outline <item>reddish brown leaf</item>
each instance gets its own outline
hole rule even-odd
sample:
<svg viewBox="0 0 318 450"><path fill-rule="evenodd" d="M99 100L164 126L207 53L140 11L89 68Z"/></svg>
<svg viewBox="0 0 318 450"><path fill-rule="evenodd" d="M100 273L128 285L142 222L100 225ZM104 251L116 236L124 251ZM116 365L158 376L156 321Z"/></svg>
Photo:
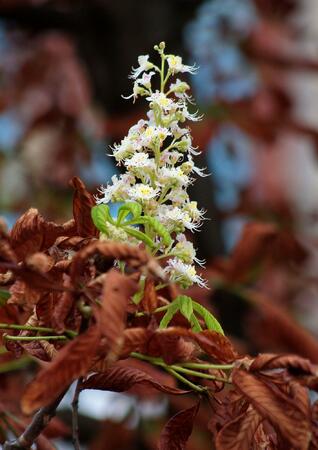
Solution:
<svg viewBox="0 0 318 450"><path fill-rule="evenodd" d="M8 240L0 237L0 262L15 263L17 259L16 256L9 243Z"/></svg>
<svg viewBox="0 0 318 450"><path fill-rule="evenodd" d="M169 328L156 331L156 335L158 335L159 340L161 335L166 336L179 336L186 337L197 343L201 348L204 352L220 361L225 362L230 362L236 359L237 355L233 348L231 343L228 338L214 331L206 330L196 333L189 329L178 327L167 327Z"/></svg>
<svg viewBox="0 0 318 450"><path fill-rule="evenodd" d="M136 292L138 285L128 277L122 274L117 269L112 269L105 277L102 296L102 303L101 308L95 308L94 310L101 335L105 337L109 361L113 361L119 353L124 341L124 331L126 320L128 302L132 295Z"/></svg>
<svg viewBox="0 0 318 450"><path fill-rule="evenodd" d="M45 350L42 346L40 341L32 341L34 342L21 343L21 345L27 353L28 353L34 357L39 359L43 361L50 361L51 359Z"/></svg>
<svg viewBox="0 0 318 450"><path fill-rule="evenodd" d="M196 345L188 339L186 339L176 334L169 333L165 333L163 329L163 332L159 331L155 332L150 338L145 347L146 352L154 356L158 356L162 357L167 364L172 364L183 361L189 361L194 354L196 349Z"/></svg>
<svg viewBox="0 0 318 450"><path fill-rule="evenodd" d="M157 294L155 288L155 284L153 279L147 278L145 284L144 292L144 296L141 302L142 307L144 311L148 313L152 313L157 307L158 303Z"/></svg>
<svg viewBox="0 0 318 450"><path fill-rule="evenodd" d="M229 274L230 278L237 280L245 277L260 258L264 256L265 251L269 249L276 237L277 229L274 225L267 223L255 223L247 223L244 228L240 239L235 248L230 261Z"/></svg>
<svg viewBox="0 0 318 450"><path fill-rule="evenodd" d="M23 281L18 279L13 284L9 289L11 296L8 301L8 304L14 304L24 306L28 305L31 312L34 306L40 299L42 294L37 289L33 289L26 285Z"/></svg>
<svg viewBox="0 0 318 450"><path fill-rule="evenodd" d="M21 279L28 285L33 289L53 291L64 291L65 289L62 283L49 273L43 273L24 266L17 266L11 269L15 273L17 277Z"/></svg>
<svg viewBox="0 0 318 450"><path fill-rule="evenodd" d="M55 450L56 447L42 434L36 439L37 450Z"/></svg>
<svg viewBox="0 0 318 450"><path fill-rule="evenodd" d="M269 261L289 263L300 263L304 261L308 255L308 251L304 247L289 231L284 230L280 230L273 224L261 222L252 222L245 225L240 239L235 248L230 260L225 269L229 278L236 281L246 281L251 272L251 268L255 267L259 262Z"/></svg>
<svg viewBox="0 0 318 450"><path fill-rule="evenodd" d="M95 327L91 327L88 331L82 334L69 343L60 351L55 359L37 374L36 378L28 385L24 394L21 403L24 413L29 414L33 412L40 407L47 405L55 399L78 377L86 375L92 364L97 348L99 340L99 330Z"/></svg>
<svg viewBox="0 0 318 450"><path fill-rule="evenodd" d="M20 260L33 253L49 248L54 242L58 236L63 234L64 230L63 226L58 225L52 222L46 222L36 209L31 208L23 215L18 220L11 231L10 242L12 247L19 260Z"/></svg>
<svg viewBox="0 0 318 450"><path fill-rule="evenodd" d="M25 261L26 266L32 270L43 273L49 272L53 267L54 265L54 259L51 257L43 253L39 252L37 252L27 257Z"/></svg>
<svg viewBox="0 0 318 450"><path fill-rule="evenodd" d="M185 450L187 442L192 432L193 424L195 418L199 409L200 403L199 401L197 404L192 407L188 409L183 410L179 412L170 419L165 426L161 434L158 447L159 450Z"/></svg>
<svg viewBox="0 0 318 450"><path fill-rule="evenodd" d="M217 435L215 443L216 447L216 450L248 450L252 444L255 432L263 419L251 406L249 409L245 412L226 424Z"/></svg>
<svg viewBox="0 0 318 450"><path fill-rule="evenodd" d="M254 360L250 367L250 371L264 371L274 369L285 368L294 373L298 375L317 375L317 368L308 360L296 355L283 355L265 354L261 354Z"/></svg>
<svg viewBox="0 0 318 450"><path fill-rule="evenodd" d="M250 373L240 370L234 370L232 376L233 383L238 389L249 401L260 415L268 420L276 430L280 432L283 438L289 443L292 448L299 450L307 450L311 437L309 418L304 415L303 411L298 407L297 403L285 395L279 395L277 391L272 388L260 379Z"/></svg>
<svg viewBox="0 0 318 450"><path fill-rule="evenodd" d="M123 334L124 338L124 342L119 356L123 358L128 356L132 352L139 352L143 348L145 344L149 339L153 332L148 329L140 327L135 328L131 328L125 329Z"/></svg>
<svg viewBox="0 0 318 450"><path fill-rule="evenodd" d="M161 384L150 375L144 371L131 367L125 367L120 365L116 365L106 370L104 373L91 375L83 384L83 389L95 389L119 392L126 391L139 384L150 386L162 392L169 394L184 394L190 392L173 387Z"/></svg>
<svg viewBox="0 0 318 450"><path fill-rule="evenodd" d="M144 265L146 265L149 260L149 256L146 251L134 246L126 244L111 242L94 241L90 244L79 251L73 258L71 270L71 277L74 282L83 272L88 260L96 254L100 254L107 260L113 263L116 260L126 261L132 268L139 268Z"/></svg>
<svg viewBox="0 0 318 450"><path fill-rule="evenodd" d="M52 293L48 293L41 298L36 305L36 313L38 320L42 323L46 324L47 326L51 326L51 323L53 311L53 306L54 302L56 305L56 300L57 296Z"/></svg>
<svg viewBox="0 0 318 450"><path fill-rule="evenodd" d="M55 306L52 314L51 321L53 327L59 332L63 332L66 327L65 323L74 303L74 295L70 292L64 292L56 298Z"/></svg>
<svg viewBox="0 0 318 450"><path fill-rule="evenodd" d="M55 416L50 421L46 427L43 431L43 433L46 437L50 439L60 437L64 437L69 436L71 435L71 431L69 427L59 418Z"/></svg>
<svg viewBox="0 0 318 450"><path fill-rule="evenodd" d="M200 346L208 355L213 357L220 361L225 362L232 362L237 356L232 344L229 339L225 336L213 331L209 330L205 330L197 334L192 332L192 336L195 340Z"/></svg>
<svg viewBox="0 0 318 450"><path fill-rule="evenodd" d="M257 325L257 329L267 330L268 339L277 347L277 345L286 349L286 351L295 353L308 358L314 363L318 363L318 343L316 338L298 324L296 322L285 309L273 303L266 297L261 294L254 292L249 292L249 298L255 303L257 318L259 318L259 322Z"/></svg>
<svg viewBox="0 0 318 450"><path fill-rule="evenodd" d="M98 231L94 225L91 216L91 210L95 203L94 197L88 192L84 184L81 179L77 177L73 177L70 184L75 190L73 200L73 215L75 222L78 236L89 237L98 236Z"/></svg>

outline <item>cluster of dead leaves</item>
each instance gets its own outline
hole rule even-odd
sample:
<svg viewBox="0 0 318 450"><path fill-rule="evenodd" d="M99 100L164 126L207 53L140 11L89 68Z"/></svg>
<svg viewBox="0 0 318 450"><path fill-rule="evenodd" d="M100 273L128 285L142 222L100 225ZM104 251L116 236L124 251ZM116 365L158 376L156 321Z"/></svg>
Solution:
<svg viewBox="0 0 318 450"><path fill-rule="evenodd" d="M94 199L87 191L80 179L74 178L71 183L75 190L73 207L74 219L61 225L46 221L35 209L28 210L17 222L9 235L1 228L0 253L0 288L9 290L12 296L0 310L1 323L27 324L32 327L45 327L52 330L51 334L69 337L68 342L42 339L31 341L7 340L5 334L33 337L35 331L3 330L2 341L14 359L27 354L39 361L49 361L36 375L23 392L21 406L24 414L30 414L52 402L67 389L74 380L83 377L81 389L97 389L118 392L128 391L137 395L144 395L155 390L168 395L191 395L190 387L176 383L176 379L149 364L130 357L132 352L139 352L149 357L160 357L168 365L189 361L199 363L207 360L220 364L236 362L229 380L231 390L223 382L200 379L200 385L208 387L207 395L192 401L192 405L178 412L166 424L159 439L159 449L184 449L200 407L210 406L209 429L213 432L217 450L266 448L270 449L293 448L298 449L317 448L316 403L310 402L309 390L314 390L318 387L317 368L307 360L294 356L261 355L254 360L239 357L226 337L213 331L205 330L195 334L185 319L177 314L167 329L159 329L158 325L162 316L156 309L169 303L176 296L175 287L156 290L155 285L163 281L164 273L159 265L143 248L97 239L97 232L91 220L90 212ZM138 282L141 274L147 278L144 298L137 306L131 299L138 289ZM114 264L116 260L125 261L126 267L124 274ZM272 239L273 229L263 238ZM222 377L222 370L210 372ZM193 383L199 382L189 376Z"/></svg>

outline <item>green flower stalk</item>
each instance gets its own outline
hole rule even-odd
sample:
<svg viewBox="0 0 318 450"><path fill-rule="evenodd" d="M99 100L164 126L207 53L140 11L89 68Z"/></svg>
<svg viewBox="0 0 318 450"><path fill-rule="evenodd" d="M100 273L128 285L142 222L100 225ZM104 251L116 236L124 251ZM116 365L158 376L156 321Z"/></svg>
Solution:
<svg viewBox="0 0 318 450"><path fill-rule="evenodd" d="M196 67L183 64L181 57L165 53L165 42L154 47L161 57L161 64L157 66L149 60L149 55L143 55L138 58L139 67L133 69L130 76L134 81L133 92L128 98L145 97L149 104L147 119L143 119L129 129L128 135L119 143L113 146L112 153L118 164L125 167L126 172L120 176L112 176L112 183L100 189L102 196L97 199L98 206L93 211L94 221L102 232L102 237L124 242L138 243L143 242L157 258L166 258L165 270L171 280L186 289L194 283L206 288L206 283L196 271L194 264L204 264L197 257L193 245L184 234L185 230L195 231L199 229L203 219L203 210L198 209L196 202L190 200L187 191L188 186L194 182L194 175L204 176L203 170L195 166L193 156L200 154L193 146L189 128L183 125L187 120L194 121L201 120L197 113L191 114L187 107L192 100L189 94L189 85L175 76L181 73L195 73ZM117 219L111 217L108 205L114 202L122 202ZM153 89L153 81L158 76L160 89Z"/></svg>

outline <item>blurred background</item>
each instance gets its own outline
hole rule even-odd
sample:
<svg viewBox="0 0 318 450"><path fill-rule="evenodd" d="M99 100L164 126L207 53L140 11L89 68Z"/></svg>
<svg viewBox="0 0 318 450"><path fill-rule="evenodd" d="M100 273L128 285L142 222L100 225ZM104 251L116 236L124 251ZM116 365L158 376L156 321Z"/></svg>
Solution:
<svg viewBox="0 0 318 450"><path fill-rule="evenodd" d="M198 180L192 188L192 198L205 208L209 218L195 238L200 256L206 259L212 290L207 294L196 293L216 309L226 330L244 352L275 351L292 351L318 360L318 349L314 336L318 335L317 267L318 212L318 0L125 0L0 0L0 214L11 227L21 213L31 206L39 209L46 218L61 221L71 218L72 192L68 184L72 175L80 176L94 193L119 170L108 155L108 146L124 137L128 130L145 112L142 100L134 104L121 98L131 92L130 70L140 54L152 53L153 45L164 40L170 52L181 55L188 64L196 63L200 68L197 75L188 80L199 109L204 115L203 121L192 126L194 141L203 152L197 159L198 165L208 168L212 176ZM83 427L86 441L93 419L102 418L106 421L89 449L153 449L167 409L180 408L183 400L175 398L168 408L167 399L147 395L142 401L112 394L107 397L90 393L82 398L82 414L88 416ZM259 261L274 246L263 242L251 273L227 278L223 263L239 240L245 225L251 221L276 227L282 243L265 268ZM208 438L199 433L191 441L189 449L210 448ZM245 233L247 250L254 245ZM116 433L117 443L110 443ZM68 448L65 442L57 448ZM153 417L161 419L153 425ZM287 314L291 322L284 321Z"/></svg>

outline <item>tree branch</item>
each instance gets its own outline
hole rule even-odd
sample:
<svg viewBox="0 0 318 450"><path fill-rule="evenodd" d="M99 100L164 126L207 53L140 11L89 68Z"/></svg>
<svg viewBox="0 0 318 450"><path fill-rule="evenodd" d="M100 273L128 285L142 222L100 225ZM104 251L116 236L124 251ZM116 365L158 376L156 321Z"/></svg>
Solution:
<svg viewBox="0 0 318 450"><path fill-rule="evenodd" d="M78 413L79 397L81 390L82 378L79 378L77 382L73 399L72 404L72 437L74 448L76 450L80 450L79 433Z"/></svg>
<svg viewBox="0 0 318 450"><path fill-rule="evenodd" d="M65 394L64 391L56 400L49 405L42 408L35 414L31 422L24 432L16 440L12 441L6 441L3 446L3 450L28 450L39 436L52 418L56 415L56 410L58 406Z"/></svg>

